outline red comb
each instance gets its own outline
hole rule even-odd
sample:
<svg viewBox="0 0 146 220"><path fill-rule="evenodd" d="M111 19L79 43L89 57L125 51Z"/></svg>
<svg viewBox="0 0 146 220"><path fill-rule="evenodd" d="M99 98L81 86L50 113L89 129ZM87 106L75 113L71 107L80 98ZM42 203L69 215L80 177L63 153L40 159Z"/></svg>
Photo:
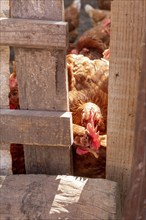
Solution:
<svg viewBox="0 0 146 220"><path fill-rule="evenodd" d="M106 27L110 25L111 24L111 20L109 19L105 19L103 22L103 27Z"/></svg>
<svg viewBox="0 0 146 220"><path fill-rule="evenodd" d="M99 132L97 132L97 128L98 127L94 128L93 124L89 123L87 125L87 129L89 133L93 140L92 139L91 149L98 150L100 146Z"/></svg>

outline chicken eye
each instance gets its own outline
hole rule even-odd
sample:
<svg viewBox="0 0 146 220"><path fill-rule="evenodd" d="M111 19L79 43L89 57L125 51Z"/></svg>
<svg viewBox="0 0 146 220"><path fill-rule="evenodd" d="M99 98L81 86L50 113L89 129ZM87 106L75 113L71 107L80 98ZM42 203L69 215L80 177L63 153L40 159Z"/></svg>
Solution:
<svg viewBox="0 0 146 220"><path fill-rule="evenodd" d="M11 95L16 96L17 94L17 92L15 91L11 93L13 94Z"/></svg>

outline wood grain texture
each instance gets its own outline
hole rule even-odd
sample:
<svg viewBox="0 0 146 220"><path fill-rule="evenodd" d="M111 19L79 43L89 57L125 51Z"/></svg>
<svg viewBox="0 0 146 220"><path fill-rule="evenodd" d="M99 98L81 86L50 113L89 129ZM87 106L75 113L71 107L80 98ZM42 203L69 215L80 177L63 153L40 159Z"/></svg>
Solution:
<svg viewBox="0 0 146 220"><path fill-rule="evenodd" d="M24 0L26 1L20 0L11 0L11 16L14 18L22 18L27 19L25 18L35 19L46 20L46 19L50 21L60 21L64 20L64 7L63 0L43 0L39 1L33 0Z"/></svg>
<svg viewBox="0 0 146 220"><path fill-rule="evenodd" d="M9 0L0 0L0 17L9 17L10 13L9 12Z"/></svg>
<svg viewBox="0 0 146 220"><path fill-rule="evenodd" d="M20 108L23 109L50 110L59 111L68 111L67 84L66 68L65 59L66 49L61 50L57 50L56 47L51 50L43 49L33 49L15 48L16 67L17 71L19 91L20 97ZM17 0L11 0L11 17L14 18L27 19L57 21L64 21L64 7L63 0L40 0L42 1L30 0L23 1ZM54 147L54 151L51 151L47 148L43 148L43 146L38 146L33 149L31 155L31 146L26 145L24 149L26 161L26 173L32 172L34 171L33 166L35 163L35 167L44 166L44 170L46 170L46 166L42 160L41 154L43 154L43 160L47 161L51 153L51 158L56 158L55 165L57 167L59 167L62 172L66 171L71 171L70 156L66 157L67 153L66 152L66 148L62 147L62 156L64 149L65 159L60 162L60 157L58 149ZM47 170L47 174L55 172L50 165ZM65 125L62 124L63 129L65 129ZM40 170L39 170L34 173L40 173ZM35 150L35 157L33 154ZM57 171L54 173L57 174Z"/></svg>
<svg viewBox="0 0 146 220"><path fill-rule="evenodd" d="M70 132L71 128L70 126L71 122L71 113L69 112L59 112L41 111L19 110L1 110L0 115L0 122L1 120L0 127L1 139L0 141L6 143L14 143L35 145L62 146L67 147L71 145L73 140Z"/></svg>
<svg viewBox="0 0 146 220"><path fill-rule="evenodd" d="M128 220L141 219L146 219L146 36L145 38L143 60L142 70L140 73L140 77L139 88L137 106L136 123L135 138L134 147L135 145L134 153L132 171L132 175L130 187L128 193L124 207L123 220L130 219Z"/></svg>
<svg viewBox="0 0 146 220"><path fill-rule="evenodd" d="M35 20L25 19L11 19L13 18L7 19L4 18L0 20L0 28L1 36L0 41L1 45L7 45L20 47L35 48L41 48L54 47L62 49L67 47L67 32L68 28L66 22L58 21L60 22L50 21Z"/></svg>
<svg viewBox="0 0 146 220"><path fill-rule="evenodd" d="M145 24L146 18L146 0L136 1L132 1L126 0L124 1L114 1L112 4L112 28L111 33L110 54L110 66L109 89L108 112L108 127L107 131L108 135L107 162L107 178L111 180L116 181L119 183L121 191L123 198L126 195L130 180L131 176L133 153L134 155L134 138L135 134L134 132L136 116L136 110L137 98L139 79L139 74L141 66L142 44L142 40L144 35Z"/></svg>
<svg viewBox="0 0 146 220"><path fill-rule="evenodd" d="M0 109L3 108L9 108L9 101L8 97L9 91L9 61L10 52L9 47L5 46L0 46Z"/></svg>
<svg viewBox="0 0 146 220"><path fill-rule="evenodd" d="M48 146L50 147L43 145L39 146L33 145L28 145L30 146L25 145L24 151L25 149L27 152L27 158L25 155L25 167L27 174L44 174L53 175L72 174L71 154L70 145L66 146Z"/></svg>
<svg viewBox="0 0 146 220"><path fill-rule="evenodd" d="M9 148L10 148L8 144L4 145L5 144L1 145L0 144L0 148L3 148L1 149L0 150L0 175L8 175L12 174L12 161Z"/></svg>
<svg viewBox="0 0 146 220"><path fill-rule="evenodd" d="M0 44L0 112L2 107L3 108L5 109L9 108L9 101L8 97L9 91L9 62L10 50L8 46L1 46ZM10 153L10 148L9 144L0 144L0 175L7 175L12 174L12 167L11 165L12 161ZM9 0L0 0L0 17L6 18L9 17ZM0 140L1 138L1 133L0 135ZM0 35L0 39L1 41L1 37ZM1 124L1 120L0 122Z"/></svg>
<svg viewBox="0 0 146 220"><path fill-rule="evenodd" d="M29 109L48 110L69 111L69 106L67 96L67 86L66 82L65 63L65 52L63 51L54 50L32 49L15 48L16 65L17 71L17 76L19 88L19 100L21 109Z"/></svg>
<svg viewBox="0 0 146 220"><path fill-rule="evenodd" d="M91 220L95 219L100 220L102 219L107 220L111 219L114 220L120 219L120 215L118 217L119 209L117 201L119 196L117 184L111 181L100 179L91 179L69 176L58 176L36 175L22 175L16 176L9 176L2 180L1 197L0 196L1 218L4 220L8 219L11 220L16 220L21 219L25 220L32 219L38 220L69 219L71 220L76 219Z"/></svg>

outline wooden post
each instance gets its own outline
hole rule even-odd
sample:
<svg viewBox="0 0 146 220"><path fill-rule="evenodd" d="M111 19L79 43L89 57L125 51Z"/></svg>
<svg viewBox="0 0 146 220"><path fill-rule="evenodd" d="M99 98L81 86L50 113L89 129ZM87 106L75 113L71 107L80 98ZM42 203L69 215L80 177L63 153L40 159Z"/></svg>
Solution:
<svg viewBox="0 0 146 220"><path fill-rule="evenodd" d="M142 70L140 74L139 92L138 97L137 107L136 122L135 139L134 146L135 144L134 152L131 183L128 191L128 195L125 202L123 216L123 220L145 219L146 217L146 36L145 38L144 50L143 57L143 61Z"/></svg>
<svg viewBox="0 0 146 220"><path fill-rule="evenodd" d="M142 46L142 42L144 35L145 24L146 18L146 0L137 1L133 0L129 1L130 0L121 1L115 0L112 4L112 19L110 51L110 66L109 89L108 112L108 127L107 131L108 135L107 162L106 167L107 179L113 180L119 183L121 191L122 198L125 198L131 177L132 163L134 151L134 144L136 113L137 95L139 80L139 74L141 66Z"/></svg>
<svg viewBox="0 0 146 220"><path fill-rule="evenodd" d="M0 46L0 112L2 108L3 109L8 109L9 107L9 101L8 97L9 91L9 61L10 51L8 46ZM12 173L11 164L11 158L10 153L9 144L0 144L0 174L3 175L10 174ZM9 17L9 0L1 0L0 3L0 17L4 17L5 18ZM0 136L1 138L1 133Z"/></svg>
<svg viewBox="0 0 146 220"><path fill-rule="evenodd" d="M13 119L12 133L13 132L16 138L14 143L24 143L26 173L63 174L67 174L71 173L70 146L72 143L71 114L67 114L68 108L66 73L66 62L65 62L67 42L67 23L63 22L64 18L63 0L43 0L39 1L29 0L11 0L11 19L5 19L1 21L1 44L15 46L15 51L16 67L18 83L20 106L21 110L16 112L20 116L20 120L17 127ZM3 116L9 127L10 123L9 116L11 116L11 112L1 111L1 121ZM43 140L42 144L38 145L39 136L43 138L45 133L47 139ZM38 115L37 125L33 120L36 110ZM44 117L48 111L47 122L44 121ZM25 119L25 114L22 110L28 110ZM31 127L30 134L29 131L29 125L35 125ZM36 141L34 137L33 142L30 141L36 134ZM3 128L4 135L6 131L5 125ZM26 120L24 124L19 123L24 120ZM47 123L46 122L50 123L50 127ZM42 129L37 129L41 126ZM53 112L49 114L50 111L54 111ZM10 142L12 141L8 138Z"/></svg>

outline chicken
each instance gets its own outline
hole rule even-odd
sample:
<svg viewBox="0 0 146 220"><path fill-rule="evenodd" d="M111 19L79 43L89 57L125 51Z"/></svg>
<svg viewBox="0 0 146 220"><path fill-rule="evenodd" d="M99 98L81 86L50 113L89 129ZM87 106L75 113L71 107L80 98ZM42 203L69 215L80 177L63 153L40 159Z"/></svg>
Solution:
<svg viewBox="0 0 146 220"><path fill-rule="evenodd" d="M86 127L88 123L91 119L90 112L92 109L94 121L95 125L99 124L102 119L102 115L99 107L95 104L91 102L79 103L77 102L76 97L74 102L74 100L70 101L70 110L73 114L73 123ZM71 93L70 94L71 96Z"/></svg>
<svg viewBox="0 0 146 220"><path fill-rule="evenodd" d="M97 59L99 59L103 57L103 53L106 48L106 46L100 39L98 40L94 39L90 37L85 37L87 38L79 38L81 39L77 42L76 47L76 49L78 54L81 54L88 57L88 58L92 60Z"/></svg>
<svg viewBox="0 0 146 220"><path fill-rule="evenodd" d="M93 123L93 117L90 124L89 122L87 125L87 130L85 130L85 128L81 126L75 125L77 127L77 131L74 135L74 143L72 147L73 153L73 168L74 174L75 176L79 176L97 178L105 178L106 158L106 145L107 140L106 139L106 135L99 135L96 131L96 129ZM90 134L90 138L87 135L85 139L85 134ZM79 136L80 134L82 142L78 140L80 140ZM87 143L89 142L90 146L89 148ZM79 129L81 130L79 132L78 128ZM75 139L76 137L77 135L77 139ZM84 145L85 147L82 146ZM87 132L88 129L88 133Z"/></svg>
<svg viewBox="0 0 146 220"><path fill-rule="evenodd" d="M14 61L13 63L13 72L10 76L9 81L10 90L9 95L9 103L10 109L18 109L20 108L19 103L18 89L18 85L16 75L16 65Z"/></svg>
<svg viewBox="0 0 146 220"><path fill-rule="evenodd" d="M90 145L90 140L89 136L85 127L75 124L73 124L73 141L76 146L87 147Z"/></svg>
<svg viewBox="0 0 146 220"><path fill-rule="evenodd" d="M107 49L103 52L103 58L109 61L110 55L110 49L109 48Z"/></svg>
<svg viewBox="0 0 146 220"><path fill-rule="evenodd" d="M100 134L104 134L106 133L107 121L107 104L108 98L107 94L99 90L101 92L96 91L94 87L92 88L94 89L90 90L72 91L69 92L69 100L70 110L72 113L73 119L73 123L75 123L79 125L84 126L86 127L91 118L90 110L92 110L93 114L94 121L94 125L100 133Z"/></svg>
<svg viewBox="0 0 146 220"><path fill-rule="evenodd" d="M73 124L73 138L74 136L73 148L75 148L78 155L88 154L89 153L93 154L97 159L98 157L98 153L100 146L100 138L99 133L96 132L96 129L95 129L93 124L89 122L87 126L87 130L85 127L79 125Z"/></svg>
<svg viewBox="0 0 146 220"><path fill-rule="evenodd" d="M96 157L91 153L90 152L86 154L82 154L82 155L76 153L76 149L74 146L72 150L73 152L73 171L75 176L85 177L92 178L105 178L106 174L106 147L102 145L102 142L98 152L98 158ZM104 140L106 137L107 136L104 136Z"/></svg>
<svg viewBox="0 0 146 220"><path fill-rule="evenodd" d="M86 154L89 153L93 154L97 159L98 157L98 153L100 146L100 139L99 132L97 132L97 126L95 126L95 117L97 117L97 115L95 115L95 110L89 107L88 106L88 110L84 108L85 111L82 112L82 115L86 123L86 125L83 120L83 123L85 127L75 124L73 124L74 146L75 144L76 148L76 153L80 155Z"/></svg>
<svg viewBox="0 0 146 220"><path fill-rule="evenodd" d="M85 6L85 12L87 13L91 20L92 25L94 26L100 24L100 22L104 20L105 19L109 19L111 18L111 14L110 11L97 9L92 7L91 5L87 4Z"/></svg>
<svg viewBox="0 0 146 220"><path fill-rule="evenodd" d="M73 158L73 170L75 176L79 176L97 178L105 178L106 156L106 141L107 119L108 93L109 62L108 60L102 59L96 59L92 60L85 56L80 54L69 54L66 56L68 73L69 85L69 106L72 113L73 122L77 128L82 130L77 130L74 134L74 142L72 146Z"/></svg>
<svg viewBox="0 0 146 220"><path fill-rule="evenodd" d="M98 4L100 9L109 10L111 9L111 4L112 0L98 0Z"/></svg>
<svg viewBox="0 0 146 220"><path fill-rule="evenodd" d="M69 92L69 102L70 110L73 116L73 123L86 127L90 113L90 109L92 109L95 115L94 117L95 123L95 127L98 123L98 129L100 132L100 134L105 134L107 125L107 116L108 94L108 88L109 66L109 62L104 59L99 59L91 60L88 58L81 55L69 54L71 55L67 55L67 65L69 68L70 76L69 78L75 80L70 81L69 84L73 81L72 88ZM71 86L68 87L71 88Z"/></svg>
<svg viewBox="0 0 146 220"><path fill-rule="evenodd" d="M88 38L95 40L93 41L99 42L101 41L104 45L104 49L105 49L109 48L110 40L110 28L111 22L108 18L108 20L104 20L100 26L98 26L98 25L91 28L86 31L79 37L78 41L81 42L87 38L90 39Z"/></svg>
<svg viewBox="0 0 146 220"><path fill-rule="evenodd" d="M65 9L65 21L68 22L69 30L69 42L72 43L75 41L78 35L77 29L79 25L80 12L81 4L81 0L74 0L72 4Z"/></svg>
<svg viewBox="0 0 146 220"><path fill-rule="evenodd" d="M70 90L73 90L73 88L76 90L84 90L90 88L95 85L99 87L99 89L104 90L102 91L106 93L108 92L108 88L109 68L109 61L108 61L104 59L99 59L91 60L87 57L86 57L82 55L70 54L66 56L69 78L69 86Z"/></svg>

